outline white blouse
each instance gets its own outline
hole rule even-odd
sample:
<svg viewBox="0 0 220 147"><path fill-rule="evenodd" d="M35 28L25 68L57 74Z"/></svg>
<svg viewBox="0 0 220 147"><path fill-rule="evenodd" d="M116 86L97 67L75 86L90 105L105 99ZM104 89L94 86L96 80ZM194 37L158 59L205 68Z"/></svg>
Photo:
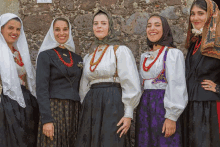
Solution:
<svg viewBox="0 0 220 147"><path fill-rule="evenodd" d="M115 82L120 83L120 84L122 88L122 101L124 104L124 117L134 118L133 117L133 111L134 109L138 104L140 100L141 92L140 82L138 73L135 60L132 53L130 49L125 46L119 46L116 52L117 62L117 67L118 77L116 77ZM94 53L90 55L88 53L84 58L84 66L83 73L80 84L80 88L79 92L81 100L81 104L83 101L85 96L89 90L91 85L95 83L106 82L114 82L114 76L116 68L116 60L114 50L112 45L110 46L109 46L104 55L101 61L93 73L90 70L90 62L92 57ZM98 50L95 56L95 61L94 59L95 63L101 55L105 46ZM94 67L96 66L92 66L92 70Z"/></svg>
<svg viewBox="0 0 220 147"><path fill-rule="evenodd" d="M150 51L146 52L141 55L140 74L141 76L144 80L144 89L165 89L164 102L164 106L166 110L165 118L172 119L170 120L176 121L179 117L183 111L186 106L188 101L188 97L186 85L185 74L185 62L183 54L180 50L176 49L169 49L166 60L165 67L165 73L167 81L167 83L165 82L158 82L153 84L152 81L160 74L163 69L163 60L165 52L167 48L166 46L163 51L157 60L147 73L145 70L144 72L143 68L143 64L145 57L149 57L149 54L154 56L154 59L152 59L148 58L145 64L145 66L147 66L154 61L159 51L159 49L155 51Z"/></svg>

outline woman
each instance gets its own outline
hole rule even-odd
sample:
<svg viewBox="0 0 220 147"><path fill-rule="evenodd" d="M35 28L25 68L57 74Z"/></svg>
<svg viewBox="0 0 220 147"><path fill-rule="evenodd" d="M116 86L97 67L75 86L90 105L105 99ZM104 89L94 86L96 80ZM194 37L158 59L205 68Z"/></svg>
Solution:
<svg viewBox="0 0 220 147"><path fill-rule="evenodd" d="M181 142L180 123L178 119L181 114L186 106L188 100L185 79L185 70L184 57L181 51L175 48L172 35L171 30L167 21L164 17L157 15L153 15L148 19L146 31L147 35L147 43L151 50L146 52L141 55L140 70L141 77L143 78L144 93L142 95L141 100L136 113L137 114L136 125L136 147L160 147L164 146L181 147Z"/></svg>
<svg viewBox="0 0 220 147"><path fill-rule="evenodd" d="M37 101L35 97L36 92L35 90L36 86L35 79L35 72L31 63L28 46L25 36L21 19L17 15L9 13L7 13L0 16L0 28L1 32L0 37L0 82L2 89L0 101L0 147L36 147L37 139L37 132L39 117L38 106Z"/></svg>
<svg viewBox="0 0 220 147"><path fill-rule="evenodd" d="M96 39L95 43L97 47L92 54L87 54L84 58L84 69L80 85L80 96L82 104L82 111L80 118L78 135L76 143L76 147L122 147L129 146L129 142L126 140L127 136L126 134L131 124L131 120L133 117L133 110L138 104L140 96L140 90L138 74L134 58L131 51L127 47L122 45L118 46L121 43L115 38L113 24L111 17L108 13L103 10L99 10L93 17L93 31Z"/></svg>
<svg viewBox="0 0 220 147"><path fill-rule="evenodd" d="M74 53L75 52L75 48L71 33L71 25L66 19L62 18L58 18L53 21L49 30L43 42L39 51L39 55L37 61L37 82L37 95L41 119L39 124L38 141L38 147L49 147L47 146L56 147L73 147L74 145L77 133L80 103L79 92L79 83L81 76L82 70L79 66L79 62L82 62L82 58Z"/></svg>
<svg viewBox="0 0 220 147"><path fill-rule="evenodd" d="M217 111L216 108L216 100L220 100L220 94L216 90L216 84L220 84L220 53L219 55L220 47L220 18L218 6L211 0L196 0L192 5L190 12L189 24L186 45L188 51L186 59L186 80L189 99L189 103L185 110L183 114L183 122L182 126L183 130L183 145L186 147L216 147L220 144L219 140Z"/></svg>

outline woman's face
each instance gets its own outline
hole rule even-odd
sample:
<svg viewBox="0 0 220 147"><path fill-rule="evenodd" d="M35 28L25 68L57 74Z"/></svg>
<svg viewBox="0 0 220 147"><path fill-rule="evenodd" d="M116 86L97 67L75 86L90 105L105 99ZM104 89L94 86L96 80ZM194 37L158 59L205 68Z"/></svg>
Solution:
<svg viewBox="0 0 220 147"><path fill-rule="evenodd" d="M159 41L163 34L163 31L162 22L160 18L156 16L151 17L148 21L146 31L148 39L152 42L156 42Z"/></svg>
<svg viewBox="0 0 220 147"><path fill-rule="evenodd" d="M21 24L19 21L15 20L11 19L13 20L9 20L1 29L1 32L5 40L8 45L11 45L18 40L19 36L20 36Z"/></svg>
<svg viewBox="0 0 220 147"><path fill-rule="evenodd" d="M69 28L67 22L61 20L57 20L59 21L56 21L53 28L54 34L56 40L59 44L63 44L66 43L69 38Z"/></svg>
<svg viewBox="0 0 220 147"><path fill-rule="evenodd" d="M204 27L205 24L207 20L207 12L204 10L195 5L194 5L191 11L190 18L190 20L193 25L195 29L199 30Z"/></svg>
<svg viewBox="0 0 220 147"><path fill-rule="evenodd" d="M100 40L101 40L108 35L109 25L109 21L106 15L103 14L99 14L94 17L93 28L94 33L96 37Z"/></svg>

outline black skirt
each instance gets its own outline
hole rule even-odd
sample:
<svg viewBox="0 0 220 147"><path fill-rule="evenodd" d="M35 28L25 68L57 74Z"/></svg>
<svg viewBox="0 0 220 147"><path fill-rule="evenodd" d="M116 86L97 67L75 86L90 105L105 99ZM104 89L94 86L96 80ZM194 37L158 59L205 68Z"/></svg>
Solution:
<svg viewBox="0 0 220 147"><path fill-rule="evenodd" d="M2 93L1 95L0 110L0 147L36 147L37 141L37 133L38 129L39 113L38 104L36 98L23 86L21 86L26 106L25 108L22 108L18 103Z"/></svg>
<svg viewBox="0 0 220 147"><path fill-rule="evenodd" d="M119 128L116 126L124 114L124 105L122 101L122 90L120 84L112 83L100 83L92 85L90 91L86 95L82 105L82 112L80 116L79 128L78 135L75 147L130 147L130 141L127 135L123 135L120 139L119 134L116 133Z"/></svg>
<svg viewBox="0 0 220 147"><path fill-rule="evenodd" d="M50 99L50 105L52 116L54 119L53 126L54 124L54 135L53 140L43 134L43 126L39 120L38 137L38 141L37 146L40 147L74 147L75 139L76 141L78 127L79 115L80 107L81 105L79 101L68 100L58 99Z"/></svg>
<svg viewBox="0 0 220 147"><path fill-rule="evenodd" d="M219 133L218 118L217 114L216 101L189 101L187 106L184 111L181 117L182 128L183 144L184 147L218 147L220 146Z"/></svg>

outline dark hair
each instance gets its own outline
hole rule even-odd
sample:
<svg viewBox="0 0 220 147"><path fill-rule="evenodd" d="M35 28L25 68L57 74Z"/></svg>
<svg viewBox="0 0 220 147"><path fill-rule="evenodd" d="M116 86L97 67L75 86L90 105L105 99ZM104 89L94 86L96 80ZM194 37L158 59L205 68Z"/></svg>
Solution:
<svg viewBox="0 0 220 147"><path fill-rule="evenodd" d="M161 19L160 15L158 14L154 14L150 15L150 17L148 19L149 22L149 19L153 17L157 17Z"/></svg>
<svg viewBox="0 0 220 147"><path fill-rule="evenodd" d="M193 2L191 8L192 11L193 6L196 6L206 11L207 13L207 4L205 0L197 0Z"/></svg>
<svg viewBox="0 0 220 147"><path fill-rule="evenodd" d="M108 19L109 20L108 16L104 11L100 10L93 16L93 18L92 22L94 22L94 20L95 16L100 15L105 15Z"/></svg>
<svg viewBox="0 0 220 147"><path fill-rule="evenodd" d="M21 23L21 20L17 17L13 18L10 20L15 20Z"/></svg>
<svg viewBox="0 0 220 147"><path fill-rule="evenodd" d="M65 21L67 24L69 29L69 23L67 19L63 18L57 18L54 20L53 27L54 25L57 21Z"/></svg>
<svg viewBox="0 0 220 147"><path fill-rule="evenodd" d="M3 29L5 25L11 20L15 20L21 23L21 20L17 17L10 19L7 23L2 26Z"/></svg>

